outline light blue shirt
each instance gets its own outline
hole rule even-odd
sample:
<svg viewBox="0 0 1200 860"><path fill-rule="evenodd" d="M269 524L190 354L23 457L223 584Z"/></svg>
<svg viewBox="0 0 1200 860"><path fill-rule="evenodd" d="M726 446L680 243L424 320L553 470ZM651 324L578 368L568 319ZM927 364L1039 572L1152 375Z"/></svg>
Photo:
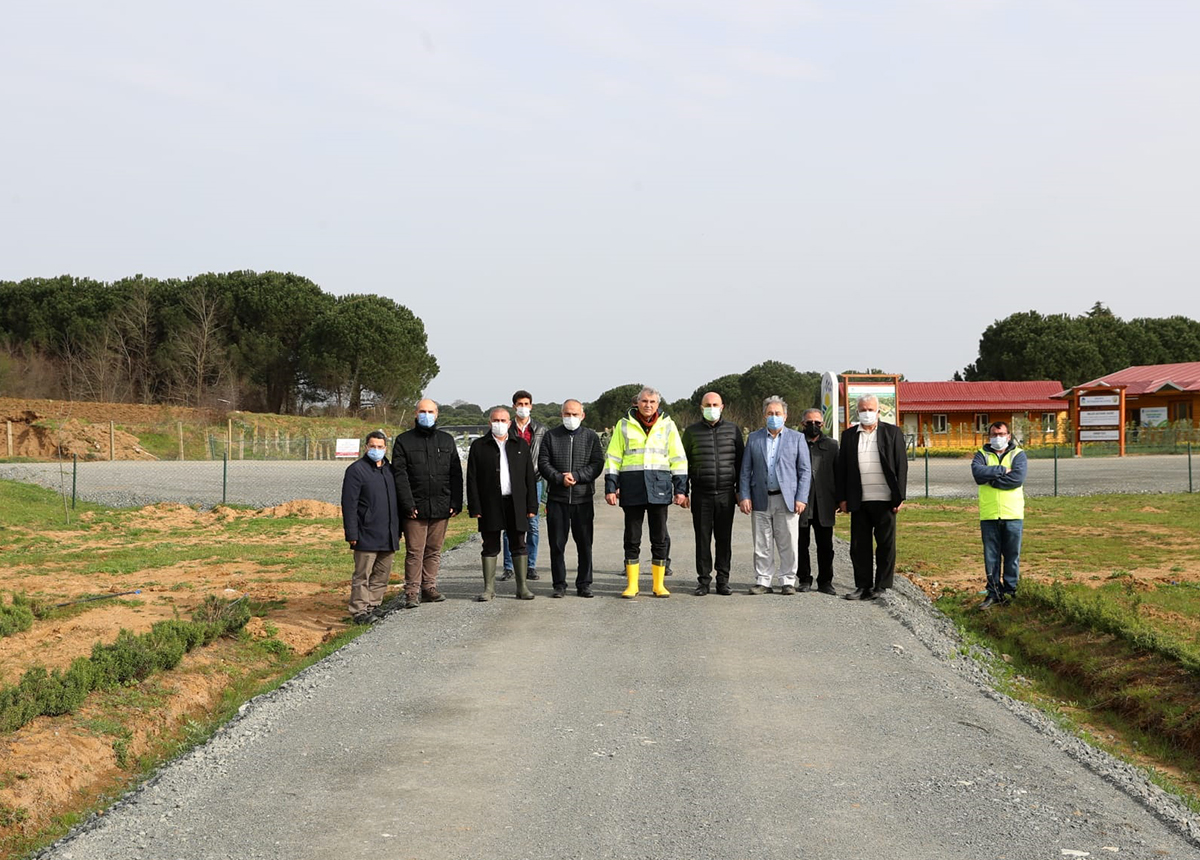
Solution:
<svg viewBox="0 0 1200 860"><path fill-rule="evenodd" d="M775 466L779 442L783 435L781 431L779 434L773 436L768 433L766 444L767 470L767 486L769 491L774 492L781 489L776 473Z"/></svg>

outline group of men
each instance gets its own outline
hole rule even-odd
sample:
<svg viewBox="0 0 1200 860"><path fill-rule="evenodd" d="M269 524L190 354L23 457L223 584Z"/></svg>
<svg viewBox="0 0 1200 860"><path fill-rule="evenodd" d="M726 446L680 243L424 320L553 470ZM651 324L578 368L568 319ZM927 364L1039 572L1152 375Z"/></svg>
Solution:
<svg viewBox="0 0 1200 860"><path fill-rule="evenodd" d="M724 419L722 395L708 391L700 401L702 418L681 431L662 410L660 392L647 386L614 428L606 450L596 432L581 425L586 417L581 401L568 399L561 407L562 424L549 430L531 417L532 395L522 389L513 395L513 413L501 406L489 412L489 432L471 442L467 458L465 502L481 533L483 590L477 600L493 600L496 581L515 577L517 598L534 599L527 582L536 577L539 508L544 490L554 598L567 593L566 544L572 538L577 556L575 591L579 597L593 597L592 547L595 483L603 476L605 501L624 511L625 599L638 597L643 526L649 525L651 594L668 598L670 539L666 522L671 504L692 511L698 596L731 594L732 530L737 510L751 517L755 579L749 594L791 594L812 590L833 596L833 529L836 512L850 514L850 550L855 588L844 599L872 601L894 585L896 516L905 499L908 461L902 432L879 418L879 401L873 394L858 398L856 421L837 441L825 434L821 409L805 410L801 432L787 427L787 403L771 396L763 404L763 425L743 440L741 427ZM438 404L424 399L418 404L415 426L395 439L391 463L386 460L386 439L380 430L368 434L366 454L346 470L342 499L345 536L356 556L349 611L356 622L368 623L377 618L402 527L406 544L404 609L445 599L435 587L447 522L462 510L464 481L457 447L451 435L437 427ZM974 459L972 470L980 491L980 515L988 582L986 609L1015 595L1020 541L1025 460L1003 421L994 423L988 445ZM814 581L809 549L815 536L818 575Z"/></svg>

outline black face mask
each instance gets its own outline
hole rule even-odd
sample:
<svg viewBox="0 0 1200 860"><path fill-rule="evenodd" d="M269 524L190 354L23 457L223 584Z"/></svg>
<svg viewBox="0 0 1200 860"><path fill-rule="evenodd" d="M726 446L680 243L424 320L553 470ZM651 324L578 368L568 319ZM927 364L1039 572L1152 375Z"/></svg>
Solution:
<svg viewBox="0 0 1200 860"><path fill-rule="evenodd" d="M822 431L822 422L804 422L804 432L806 436L814 439L820 436Z"/></svg>

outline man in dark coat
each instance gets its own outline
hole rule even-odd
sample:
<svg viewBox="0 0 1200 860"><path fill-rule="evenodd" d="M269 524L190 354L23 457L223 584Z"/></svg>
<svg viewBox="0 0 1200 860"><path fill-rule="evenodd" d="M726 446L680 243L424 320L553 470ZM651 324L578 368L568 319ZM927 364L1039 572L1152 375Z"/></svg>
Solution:
<svg viewBox="0 0 1200 860"><path fill-rule="evenodd" d="M703 395L700 405L703 418L683 430L682 442L688 465L690 496L689 502L695 536L697 585L694 595L709 595L714 565L712 547L715 537L716 553L716 593L729 596L732 592L729 583L732 553L732 532L738 500L737 491L744 450L744 442L740 426L722 419L723 399L718 392L709 392Z"/></svg>
<svg viewBox="0 0 1200 860"><path fill-rule="evenodd" d="M420 602L438 602L445 599L435 587L449 518L461 512L463 497L462 462L453 436L436 428L438 406L433 400L423 399L417 405L416 426L395 439L392 461L406 547L405 566L405 608L416 608Z"/></svg>
<svg viewBox="0 0 1200 860"><path fill-rule="evenodd" d="M797 591L804 592L811 590L813 582L810 552L811 538L810 531L815 534L818 570L817 589L822 594L837 595L832 584L834 555L833 542L833 530L837 508L835 497L835 466L838 450L837 440L823 434L823 415L821 409L809 409L804 414L803 431L808 445L812 475L809 502L799 521Z"/></svg>
<svg viewBox="0 0 1200 860"><path fill-rule="evenodd" d="M855 580L855 590L843 596L849 600L872 600L893 586L895 565L895 537L896 515L906 497L907 459L903 433L895 425L879 422L879 400L872 394L858 398L858 423L843 432L835 468L835 490L840 512L851 512L851 557ZM872 539L875 543L874 572L872 568Z"/></svg>
<svg viewBox="0 0 1200 860"><path fill-rule="evenodd" d="M604 468L604 452L597 434L592 430L581 426L586 414L579 400L568 400L563 403L561 414L563 424L548 431L543 438L538 457L538 472L548 486L546 513L550 549L553 584L553 597L562 598L566 591L566 574L565 551L568 532L573 536L577 552L576 592L579 597L592 598L592 552L594 517L594 483Z"/></svg>
<svg viewBox="0 0 1200 860"><path fill-rule="evenodd" d="M467 475L467 499L470 516L477 518L483 544L481 555L485 589L476 599L487 602L493 598L498 557L501 551L501 534L507 535L512 555L518 598L526 600L535 598L527 583L528 561L526 538L529 521L537 514L538 504L535 476L529 444L518 435L510 433L511 421L507 408L498 407L490 413L490 433L473 441L468 452Z"/></svg>
<svg viewBox="0 0 1200 860"><path fill-rule="evenodd" d="M354 572L348 609L355 623L368 625L381 617L379 611L391 573L395 553L399 547L399 519L393 470L385 455L387 446L385 433L377 430L367 434L365 455L346 468L342 486L341 502L345 538L354 554Z"/></svg>

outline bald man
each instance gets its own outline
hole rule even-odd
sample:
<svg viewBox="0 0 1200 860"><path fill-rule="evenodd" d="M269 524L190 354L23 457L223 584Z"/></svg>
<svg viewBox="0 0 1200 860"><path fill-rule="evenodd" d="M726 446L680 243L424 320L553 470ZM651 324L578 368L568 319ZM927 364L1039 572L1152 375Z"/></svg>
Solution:
<svg viewBox="0 0 1200 860"><path fill-rule="evenodd" d="M453 437L437 428L438 406L433 400L425 399L418 402L414 428L397 436L394 443L392 462L400 515L406 544L405 561L405 609L416 608L422 602L439 602L445 599L436 588L441 552L449 519L461 511L463 503L463 476L461 459Z"/></svg>
<svg viewBox="0 0 1200 860"><path fill-rule="evenodd" d="M702 419L686 428L681 437L687 461L690 491L690 506L695 537L697 584L694 594L701 597L710 593L714 563L712 547L715 538L716 593L730 596L731 538L738 498L737 494L744 444L741 428L723 418L723 400L719 392L706 392L700 402Z"/></svg>

